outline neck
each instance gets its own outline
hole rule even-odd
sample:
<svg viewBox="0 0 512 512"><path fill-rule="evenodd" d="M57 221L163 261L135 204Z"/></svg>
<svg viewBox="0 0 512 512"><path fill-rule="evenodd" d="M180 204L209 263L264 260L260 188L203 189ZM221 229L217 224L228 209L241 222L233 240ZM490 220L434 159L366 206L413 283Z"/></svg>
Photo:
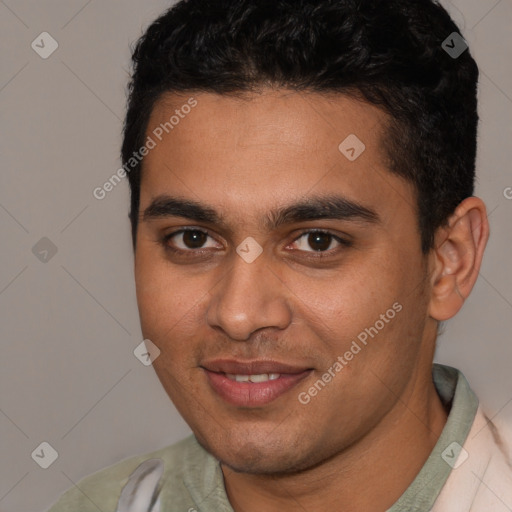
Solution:
<svg viewBox="0 0 512 512"><path fill-rule="evenodd" d="M399 399L383 420L370 432L355 444L316 467L291 475L254 475L236 472L221 464L228 498L235 512L254 512L264 510L268 512L278 512L296 511L298 507L307 510L333 509L354 512L362 510L385 511L394 504L412 482L426 461L437 441L446 422L447 416L436 391L429 372L424 378L415 380L414 386Z"/></svg>

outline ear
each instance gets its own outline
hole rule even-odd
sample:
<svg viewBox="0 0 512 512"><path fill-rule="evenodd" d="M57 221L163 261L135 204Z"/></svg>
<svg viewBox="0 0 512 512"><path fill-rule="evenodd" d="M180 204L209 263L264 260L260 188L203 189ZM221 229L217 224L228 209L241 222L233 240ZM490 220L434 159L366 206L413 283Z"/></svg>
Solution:
<svg viewBox="0 0 512 512"><path fill-rule="evenodd" d="M431 288L431 297L429 307L429 315L436 320L443 321L453 317L461 308L465 300L469 296L478 276L484 252L489 236L489 225L485 205L482 200L476 197L469 197L460 203L453 214L449 219L447 225L439 229L436 233L434 247L431 252L432 263Z"/></svg>

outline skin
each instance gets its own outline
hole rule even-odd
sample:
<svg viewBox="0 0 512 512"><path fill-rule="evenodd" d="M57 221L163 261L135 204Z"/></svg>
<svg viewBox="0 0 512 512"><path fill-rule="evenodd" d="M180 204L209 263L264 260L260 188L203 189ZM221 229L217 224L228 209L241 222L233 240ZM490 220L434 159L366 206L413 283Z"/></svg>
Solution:
<svg viewBox="0 0 512 512"><path fill-rule="evenodd" d="M433 386L431 372L438 322L455 316L474 285L489 232L484 203L474 196L462 202L444 227L437 231L435 246L427 256L421 253L414 188L388 170L381 142L387 116L376 107L339 94L334 96L265 89L242 98L203 93L193 95L199 104L144 158L135 262L136 289L143 334L159 347L162 354L152 363L164 388L202 445L220 461L229 499L236 512L306 510L385 511L400 497L424 464L444 427L447 415ZM227 403L211 389L201 364L214 358L269 359L314 369L298 386L263 407L239 407ZM327 218L294 222L268 230L264 222L270 211L304 199L330 194L338 194L377 213L379 222ZM143 213L154 198L163 194L193 200L216 210L225 219L222 225L171 216L144 220ZM298 400L349 348L360 332L373 325L396 302L403 307L306 406ZM167 94L153 109L147 133L170 117L190 97ZM190 246L180 233L164 243L187 252L190 258L167 251L161 239L185 226L207 231L203 246ZM355 134L367 147L352 163L337 148L349 134ZM327 236L323 253L309 243L308 230L321 229L352 241L348 247ZM235 250L250 235L264 249L261 255L249 265Z"/></svg>

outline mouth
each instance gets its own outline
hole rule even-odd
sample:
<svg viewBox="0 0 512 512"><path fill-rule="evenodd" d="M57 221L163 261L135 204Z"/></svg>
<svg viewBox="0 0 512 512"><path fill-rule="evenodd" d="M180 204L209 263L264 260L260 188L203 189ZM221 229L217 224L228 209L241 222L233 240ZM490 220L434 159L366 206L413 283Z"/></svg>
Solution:
<svg viewBox="0 0 512 512"><path fill-rule="evenodd" d="M275 400L279 397L290 391L311 373L314 369L270 361L254 361L248 362L229 360L217 360L206 363L201 366L205 372L211 389L220 397L229 404L241 407L257 407L265 405Z"/></svg>

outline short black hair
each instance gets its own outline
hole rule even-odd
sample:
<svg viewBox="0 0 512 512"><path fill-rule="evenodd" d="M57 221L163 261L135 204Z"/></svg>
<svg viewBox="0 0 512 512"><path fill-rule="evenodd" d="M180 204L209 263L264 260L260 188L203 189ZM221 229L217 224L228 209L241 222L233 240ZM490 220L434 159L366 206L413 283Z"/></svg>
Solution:
<svg viewBox="0 0 512 512"><path fill-rule="evenodd" d="M133 71L128 90L129 95L121 154L124 168L128 171L131 194L130 217L134 250L136 245L142 162L132 160L132 169L126 167L134 153L145 144L148 120L155 104L164 93L208 92L227 95L258 91L266 87L323 93L341 93L358 97L386 111L389 121L382 142L389 170L412 183L416 191L418 221L423 253L432 249L436 230L445 223L460 202L473 194L475 174L476 144L478 119L477 102L478 68L468 49L456 58L443 49L443 42L459 29L444 8L433 0L181 0L153 22L138 41L133 52Z"/></svg>

